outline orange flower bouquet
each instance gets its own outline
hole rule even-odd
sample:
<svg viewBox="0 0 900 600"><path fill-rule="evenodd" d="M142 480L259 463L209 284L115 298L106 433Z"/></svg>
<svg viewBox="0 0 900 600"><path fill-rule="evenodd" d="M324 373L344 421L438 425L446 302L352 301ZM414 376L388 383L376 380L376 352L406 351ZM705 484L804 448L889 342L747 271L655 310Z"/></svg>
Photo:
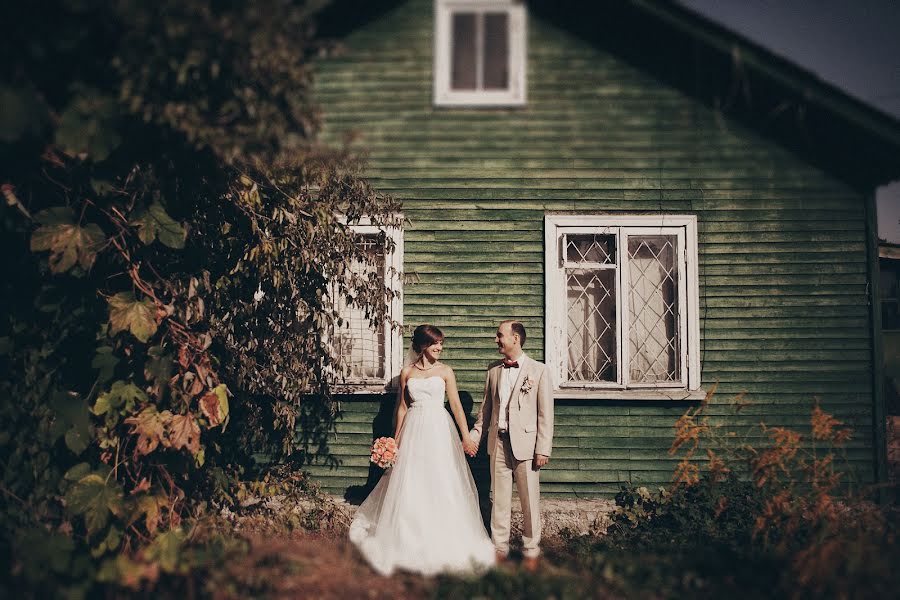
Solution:
<svg viewBox="0 0 900 600"><path fill-rule="evenodd" d="M398 450L398 446L394 438L390 437L381 437L374 441L370 458L371 462L385 469L393 466L395 462Z"/></svg>

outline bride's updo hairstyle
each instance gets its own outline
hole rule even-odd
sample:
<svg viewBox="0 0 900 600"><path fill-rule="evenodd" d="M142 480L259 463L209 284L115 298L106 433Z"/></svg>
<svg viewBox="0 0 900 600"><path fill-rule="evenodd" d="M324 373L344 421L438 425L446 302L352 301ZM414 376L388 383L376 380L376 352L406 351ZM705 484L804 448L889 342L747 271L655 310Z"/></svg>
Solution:
<svg viewBox="0 0 900 600"><path fill-rule="evenodd" d="M414 331L412 337L412 349L416 354L420 354L429 346L443 340L445 336L440 329L435 326L428 324L424 324L417 327Z"/></svg>

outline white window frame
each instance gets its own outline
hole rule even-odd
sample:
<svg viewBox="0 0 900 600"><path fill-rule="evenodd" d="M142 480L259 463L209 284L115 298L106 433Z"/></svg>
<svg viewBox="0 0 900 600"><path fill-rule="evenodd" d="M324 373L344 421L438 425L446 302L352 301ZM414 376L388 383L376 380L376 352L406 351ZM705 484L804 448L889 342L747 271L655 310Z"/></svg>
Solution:
<svg viewBox="0 0 900 600"><path fill-rule="evenodd" d="M553 375L555 397L623 399L671 399L702 398L700 352L698 241L696 215L680 215L546 214L545 219L545 357ZM621 253L627 251L624 235L676 235L678 240L678 280L679 322L682 377L678 383L628 383L625 371L628 367L628 311L622 310L625 290L630 290L628 270L622 267ZM617 274L616 283L617 382L568 382L567 377L567 313L565 271L566 263L561 256L560 238L569 233L617 235Z"/></svg>
<svg viewBox="0 0 900 600"><path fill-rule="evenodd" d="M336 388L339 393L364 394L394 389L402 367L403 355L403 329L402 274L404 254L404 232L402 227L391 227L372 225L370 219L362 219L359 224L348 225L355 234L372 235L384 232L393 241L394 247L392 252L385 256L384 273L384 280L389 289L399 293L391 300L389 319L382 325L386 348L384 354L384 378L349 379L337 382ZM391 319L402 325L399 327L391 327Z"/></svg>
<svg viewBox="0 0 900 600"><path fill-rule="evenodd" d="M527 39L526 12L522 3L514 0L435 0L435 19L433 89L433 101L436 106L457 107L512 107L525 105L527 85L526 76ZM458 12L473 12L481 14L488 12L506 12L509 25L509 52L508 61L509 87L505 90L453 90L451 86L452 36L452 16ZM476 35L477 45L480 50L482 35ZM482 60L476 62L480 73ZM478 23L484 22L479 18Z"/></svg>

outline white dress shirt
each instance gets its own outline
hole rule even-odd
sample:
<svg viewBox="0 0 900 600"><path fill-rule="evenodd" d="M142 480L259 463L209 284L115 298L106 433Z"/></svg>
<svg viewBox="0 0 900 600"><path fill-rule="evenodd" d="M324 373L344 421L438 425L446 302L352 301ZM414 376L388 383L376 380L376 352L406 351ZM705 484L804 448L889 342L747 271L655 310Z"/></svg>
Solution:
<svg viewBox="0 0 900 600"><path fill-rule="evenodd" d="M514 390L515 383L518 378L523 360L525 360L525 356L523 353L517 360L519 367L501 367L499 387L499 393L500 405L498 419L498 430L508 430L508 419L509 403Z"/></svg>

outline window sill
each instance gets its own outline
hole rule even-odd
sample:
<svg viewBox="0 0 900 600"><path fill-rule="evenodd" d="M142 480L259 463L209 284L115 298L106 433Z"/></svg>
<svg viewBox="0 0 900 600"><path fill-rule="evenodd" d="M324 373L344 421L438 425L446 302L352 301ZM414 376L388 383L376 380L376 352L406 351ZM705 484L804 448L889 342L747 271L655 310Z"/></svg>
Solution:
<svg viewBox="0 0 900 600"><path fill-rule="evenodd" d="M527 106L527 101L523 98L515 98L511 97L505 98L480 98L472 96L460 97L446 96L434 99L433 104L436 108L460 109L469 108L477 109L482 108L488 109L493 108L501 109L506 108L523 108Z"/></svg>
<svg viewBox="0 0 900 600"><path fill-rule="evenodd" d="M690 401L703 400L707 393L704 389L691 390L677 389L631 389L627 390L605 389L568 389L564 388L553 391L554 399L619 400L681 401L686 400Z"/></svg>
<svg viewBox="0 0 900 600"><path fill-rule="evenodd" d="M340 384L334 385L332 390L335 395L368 395L394 392L395 390L389 383L383 382L377 383L351 384Z"/></svg>

